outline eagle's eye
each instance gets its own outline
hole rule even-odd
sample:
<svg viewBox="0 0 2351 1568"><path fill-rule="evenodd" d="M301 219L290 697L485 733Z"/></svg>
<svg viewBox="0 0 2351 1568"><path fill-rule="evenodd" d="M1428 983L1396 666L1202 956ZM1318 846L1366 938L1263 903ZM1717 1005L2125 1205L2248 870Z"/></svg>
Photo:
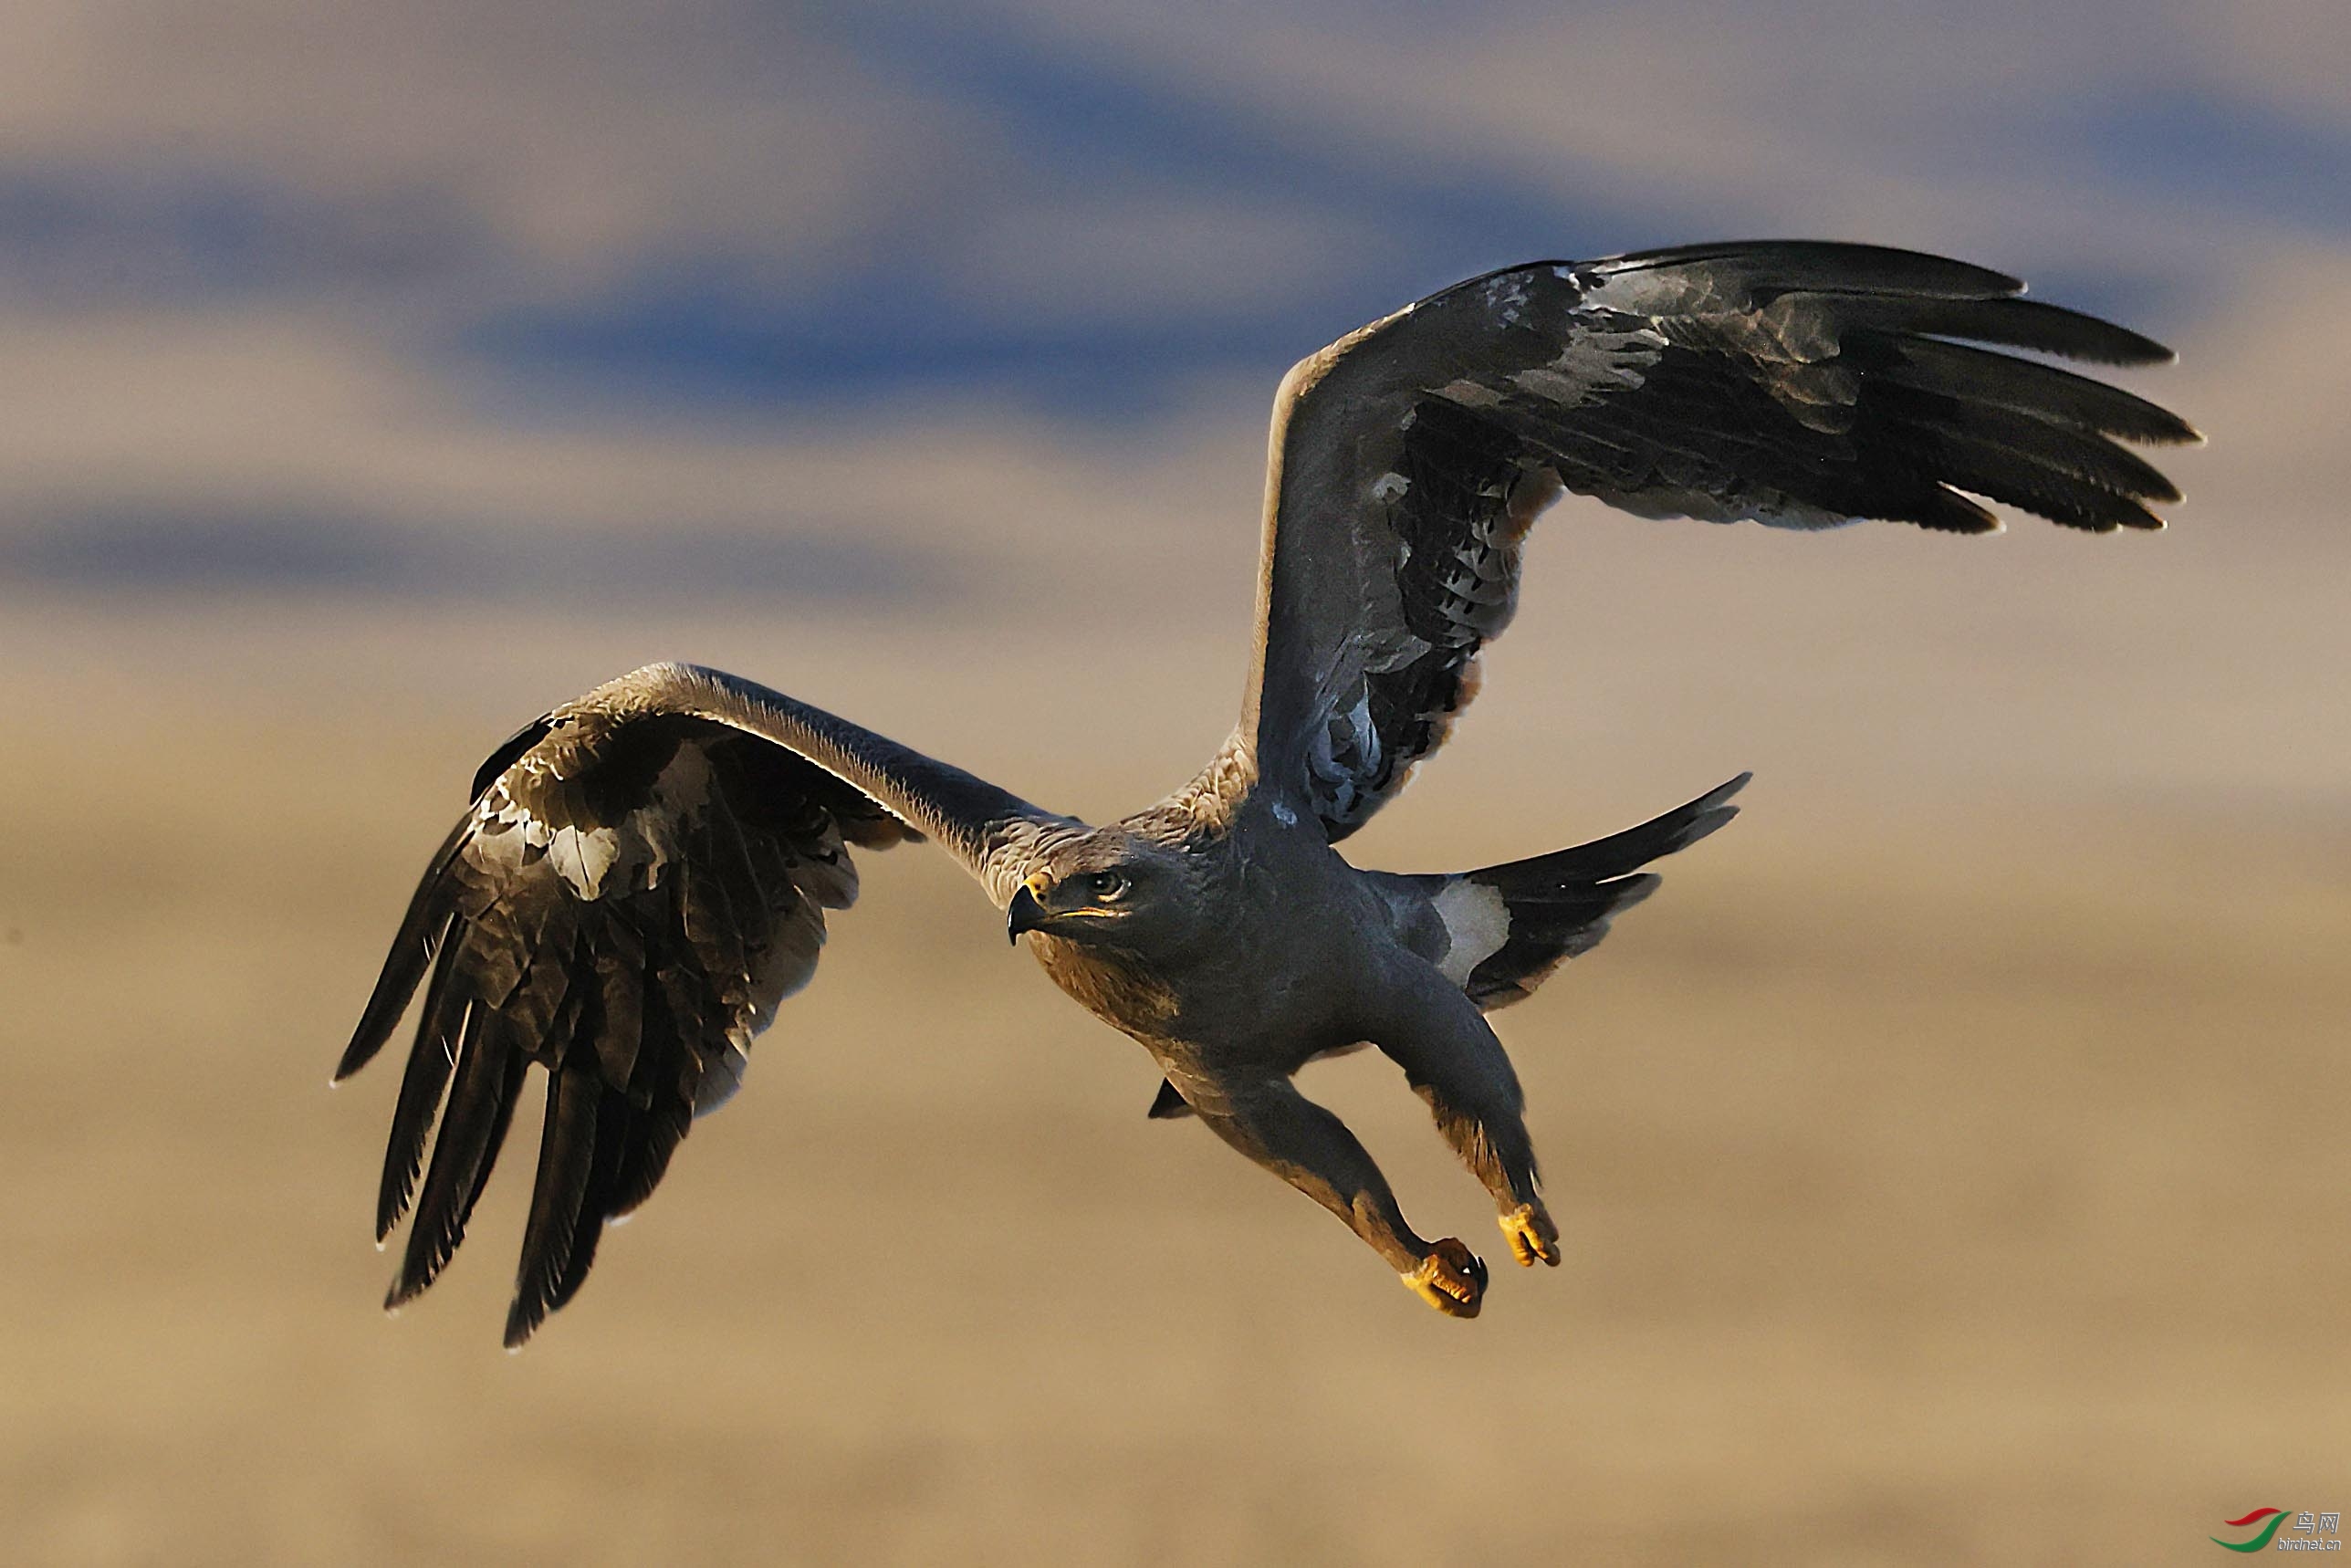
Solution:
<svg viewBox="0 0 2351 1568"><path fill-rule="evenodd" d="M1109 904L1117 902L1124 897L1130 890L1131 883L1125 875L1113 870L1091 873L1086 880L1091 899L1098 904Z"/></svg>

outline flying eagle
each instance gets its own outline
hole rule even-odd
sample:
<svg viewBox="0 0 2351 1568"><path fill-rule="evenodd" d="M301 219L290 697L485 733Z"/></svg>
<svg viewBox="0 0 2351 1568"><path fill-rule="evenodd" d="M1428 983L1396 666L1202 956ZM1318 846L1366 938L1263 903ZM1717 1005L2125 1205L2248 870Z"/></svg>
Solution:
<svg viewBox="0 0 2351 1568"><path fill-rule="evenodd" d="M1512 1067L1484 1015L1526 996L1657 884L1643 867L1722 826L1744 775L1654 821L1583 846L1455 875L1400 875L1353 867L1336 847L1399 792L1476 693L1479 653L1512 618L1525 532L1564 488L1645 515L1815 529L1873 517L1969 534L2001 526L1979 497L2081 529L2155 528L2176 487L2121 444L2196 441L2186 423L2140 397L1986 344L2122 366L2170 360L2168 350L2096 318L2022 298L2017 279L1939 256L1841 243L1731 243L1511 267L1458 284L1350 334L1297 364L1280 384L1272 416L1253 677L1236 731L1196 778L1157 804L1100 828L1055 812L789 696L724 673L671 663L641 668L540 717L497 749L475 776L470 808L433 857L335 1077L350 1075L381 1049L422 983L422 1019L397 1098L375 1218L380 1241L416 1208L388 1307L423 1291L457 1248L532 1066L548 1072L545 1121L505 1343L517 1347L580 1288L605 1226L648 1197L691 1125L740 1087L752 1042L816 968L827 916L857 894L852 852L931 838L974 876L1058 986L1146 1050L1164 1076L1151 1116L1190 1116L1337 1215L1432 1307L1476 1317L1489 1274L1461 1239L1417 1235L1357 1138L1290 1082L1307 1061L1369 1043L1400 1065L1445 1138L1493 1196L1507 1244L1521 1265L1560 1261Z"/></svg>

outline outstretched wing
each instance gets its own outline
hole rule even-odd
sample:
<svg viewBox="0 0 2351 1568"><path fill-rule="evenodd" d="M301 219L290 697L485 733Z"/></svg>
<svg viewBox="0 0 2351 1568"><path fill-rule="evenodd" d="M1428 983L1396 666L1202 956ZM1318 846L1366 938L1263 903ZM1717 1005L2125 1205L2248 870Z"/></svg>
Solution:
<svg viewBox="0 0 2351 1568"><path fill-rule="evenodd" d="M1972 344L1998 344L2116 365L2166 361L2170 351L2141 336L2079 313L2019 298L2020 282L1981 268L1917 253L1820 242L1760 242L1655 251L1592 263L1536 263L1464 282L1355 333L1295 366L1276 397L1259 608L1259 671L1242 725L1278 809L1312 811L1335 842L1400 789L1412 765L1436 749L1476 689L1476 655L1512 616L1524 531L1564 486L1639 514L1815 528L1873 517L1963 533L2000 527L1978 496L2085 530L2161 527L2146 504L2179 498L2168 480L2118 443L2196 440L2192 429L2161 408L2098 382Z"/></svg>
<svg viewBox="0 0 2351 1568"><path fill-rule="evenodd" d="M377 1239L388 1237L415 1196L415 1213L388 1307L424 1291L454 1252L500 1150L525 1077L534 1063L549 1073L544 1128L506 1343L516 1347L580 1287L605 1221L627 1213L652 1193L694 1117L720 1105L740 1085L751 1040L815 971L828 910L848 907L858 889L850 847L878 849L930 834L981 875L991 850L1030 825L1059 821L1001 790L786 697L715 672L657 664L611 684L536 722L501 747L476 776L474 802L428 867L336 1077L345 1078L379 1052L423 983L423 1014L394 1113L377 1209Z"/></svg>

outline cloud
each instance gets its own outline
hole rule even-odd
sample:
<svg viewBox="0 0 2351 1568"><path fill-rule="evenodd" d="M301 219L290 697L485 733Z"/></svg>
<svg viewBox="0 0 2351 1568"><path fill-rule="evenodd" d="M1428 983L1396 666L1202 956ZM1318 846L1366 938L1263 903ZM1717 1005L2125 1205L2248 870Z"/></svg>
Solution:
<svg viewBox="0 0 2351 1568"><path fill-rule="evenodd" d="M214 171L185 164L171 169L99 165L0 168L0 297L25 308L80 308L119 302L174 302L194 308L271 298L308 298L329 289L410 291L485 248L487 241L465 214L427 191L383 194L367 203L340 202L309 195L239 170Z"/></svg>
<svg viewBox="0 0 2351 1568"><path fill-rule="evenodd" d="M486 517L472 528L422 528L375 517L275 512L255 507L214 514L184 504L159 511L94 510L47 517L0 534L0 582L23 591L202 594L230 592L495 602L505 612L558 613L587 604L624 604L638 612L672 601L693 604L754 602L781 612L915 610L957 598L963 563L953 549L872 539L849 519L831 528L794 535L674 522L659 530L571 528L555 540Z"/></svg>
<svg viewBox="0 0 2351 1568"><path fill-rule="evenodd" d="M2101 172L2195 214L2210 228L2234 235L2249 218L2280 228L2340 235L2351 233L2351 116L2329 119L2249 96L2200 88L2162 94L2138 93L2105 104L2085 120L2084 137Z"/></svg>
<svg viewBox="0 0 2351 1568"><path fill-rule="evenodd" d="M30 0L11 10L16 47L0 52L0 140L12 162L29 168L230 171L257 185L358 207L414 200L420 191L466 214L498 237L493 255L537 286L580 287L686 237L694 247L755 253L784 264L818 253L856 227L891 188L883 171L915 164L943 136L921 105L827 47L789 11L697 0L671 5L492 3L322 8L289 0L227 0L197 12L157 3L89 7L62 0Z"/></svg>
<svg viewBox="0 0 2351 1568"><path fill-rule="evenodd" d="M1148 438L1078 436L1052 423L915 404L780 422L714 411L538 418L398 354L330 313L113 311L34 321L0 318L0 399L16 416L0 423L0 591L176 580L214 592L243 570L260 586L349 593L371 582L409 598L434 590L463 593L469 551L489 580L520 580L527 562L549 583L626 580L670 595L729 585L756 596L777 570L795 570L846 540L839 571L857 575L893 562L908 572L910 601L999 619L1081 597L1147 562L1155 586L1149 614L1177 613L1247 577L1267 388L1252 387L1239 422L1193 419ZM1217 548L1197 549L1204 516L1221 519ZM184 552L165 547L174 517L190 530Z"/></svg>

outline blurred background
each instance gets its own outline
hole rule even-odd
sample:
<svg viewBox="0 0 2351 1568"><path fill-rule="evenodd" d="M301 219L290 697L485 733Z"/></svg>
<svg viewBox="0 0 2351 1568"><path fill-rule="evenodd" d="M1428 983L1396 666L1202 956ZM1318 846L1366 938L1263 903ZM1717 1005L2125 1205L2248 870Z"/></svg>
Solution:
<svg viewBox="0 0 2351 1568"><path fill-rule="evenodd" d="M0 1536L10 1562L2189 1562L2248 1510L2349 1502L2351 727L2345 703L2351 471L2351 11L2335 3L1408 5L1003 1L963 7L16 0L0 22ZM2130 377L2213 438L2164 461L2191 496L2162 536L2085 538L2028 521L1988 540L1873 528L1819 537L1626 519L1571 500L1537 532L1520 619L1452 748L1349 852L1396 869L1465 868L1597 836L1757 768L1737 827L1670 866L1665 893L1499 1025L1525 1077L1568 1264L1500 1278L1473 1326L1429 1313L1329 1218L1187 1124L1144 1122L1156 1077L1139 1051L1061 1000L943 856L875 855L820 976L761 1045L747 1093L698 1132L580 1299L517 1358L497 1351L536 1109L444 1284L392 1322L367 1225L396 1069L324 1086L407 894L482 754L521 719L651 657L715 663L815 701L1065 810L1113 816L1183 780L1229 727L1245 667L1268 401L1290 361L1413 297L1495 265L1746 235L1865 238L1977 259L2176 344L2179 365ZM1419 1228L1499 1253L1484 1203L1391 1071L1362 1056L1308 1073L1384 1160ZM1041 694L1045 727L991 726L1007 692Z"/></svg>

